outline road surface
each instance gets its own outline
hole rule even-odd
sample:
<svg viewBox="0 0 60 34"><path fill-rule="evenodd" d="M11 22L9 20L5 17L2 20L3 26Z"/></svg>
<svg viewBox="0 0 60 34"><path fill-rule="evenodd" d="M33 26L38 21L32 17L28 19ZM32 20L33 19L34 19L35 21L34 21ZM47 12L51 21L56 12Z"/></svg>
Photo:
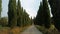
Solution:
<svg viewBox="0 0 60 34"><path fill-rule="evenodd" d="M33 25L31 26L22 32L21 34L42 34L42 32L41 32Z"/></svg>

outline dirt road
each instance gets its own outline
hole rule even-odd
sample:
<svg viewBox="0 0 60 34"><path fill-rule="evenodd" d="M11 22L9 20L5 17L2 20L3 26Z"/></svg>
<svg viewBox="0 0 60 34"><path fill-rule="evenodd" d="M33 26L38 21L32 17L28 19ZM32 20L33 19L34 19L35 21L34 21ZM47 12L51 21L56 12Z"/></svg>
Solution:
<svg viewBox="0 0 60 34"><path fill-rule="evenodd" d="M22 32L21 34L42 34L42 32L41 32L33 25L31 26Z"/></svg>

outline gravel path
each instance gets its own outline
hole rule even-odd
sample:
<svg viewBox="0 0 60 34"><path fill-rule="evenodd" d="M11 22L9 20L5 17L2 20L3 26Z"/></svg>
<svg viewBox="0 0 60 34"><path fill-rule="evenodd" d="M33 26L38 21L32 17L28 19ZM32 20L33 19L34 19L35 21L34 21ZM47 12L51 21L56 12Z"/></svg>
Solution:
<svg viewBox="0 0 60 34"><path fill-rule="evenodd" d="M33 25L31 26L22 32L21 34L42 34L42 32L41 32Z"/></svg>

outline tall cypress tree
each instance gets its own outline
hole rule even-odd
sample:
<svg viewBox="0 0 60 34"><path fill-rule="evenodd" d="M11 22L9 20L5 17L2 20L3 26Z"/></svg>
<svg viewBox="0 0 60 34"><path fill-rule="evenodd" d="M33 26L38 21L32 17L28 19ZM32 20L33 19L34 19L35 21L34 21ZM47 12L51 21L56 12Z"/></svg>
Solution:
<svg viewBox="0 0 60 34"><path fill-rule="evenodd" d="M17 20L17 26L22 26L23 22L23 8L21 8L21 5L20 0L18 0L17 9L17 17L18 15Z"/></svg>
<svg viewBox="0 0 60 34"><path fill-rule="evenodd" d="M60 0L49 0L49 3L51 7L51 11L53 16L53 21L56 28L60 31Z"/></svg>
<svg viewBox="0 0 60 34"><path fill-rule="evenodd" d="M50 24L50 14L48 5L47 0L43 0L40 4L39 10L38 10L36 18L34 19L35 23L36 24L42 26L44 25L46 28L49 28Z"/></svg>
<svg viewBox="0 0 60 34"><path fill-rule="evenodd" d="M25 10L24 11L24 24L26 27L27 23L27 14Z"/></svg>
<svg viewBox="0 0 60 34"><path fill-rule="evenodd" d="M47 0L43 0L43 5L44 17L44 22L46 23L44 23L46 28L49 28L50 24L50 13Z"/></svg>
<svg viewBox="0 0 60 34"><path fill-rule="evenodd" d="M23 7L21 8L22 10L22 25L24 28L25 24L25 18L24 20L25 16L25 15Z"/></svg>
<svg viewBox="0 0 60 34"><path fill-rule="evenodd" d="M13 27L17 25L17 17L16 6L16 0L9 0L8 11L8 25L11 27Z"/></svg>
<svg viewBox="0 0 60 34"><path fill-rule="evenodd" d="M39 8L39 10L38 10L36 18L34 19L35 23L35 24L40 25L42 26L44 23L44 14L43 7L43 3L41 1Z"/></svg>
<svg viewBox="0 0 60 34"><path fill-rule="evenodd" d="M17 7L17 26L21 26L21 16L20 18L21 14L20 16L21 8L20 0L18 0Z"/></svg>
<svg viewBox="0 0 60 34"><path fill-rule="evenodd" d="M0 19L1 17L1 13L2 7L1 2L2 4L2 0L0 0Z"/></svg>

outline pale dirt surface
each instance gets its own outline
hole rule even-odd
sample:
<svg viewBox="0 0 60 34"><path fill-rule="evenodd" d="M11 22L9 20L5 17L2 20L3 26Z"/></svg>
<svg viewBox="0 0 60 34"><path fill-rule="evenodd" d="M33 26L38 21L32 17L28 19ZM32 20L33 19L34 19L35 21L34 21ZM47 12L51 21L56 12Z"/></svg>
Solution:
<svg viewBox="0 0 60 34"><path fill-rule="evenodd" d="M41 32L33 25L31 26L22 32L21 34L42 34L42 32Z"/></svg>

